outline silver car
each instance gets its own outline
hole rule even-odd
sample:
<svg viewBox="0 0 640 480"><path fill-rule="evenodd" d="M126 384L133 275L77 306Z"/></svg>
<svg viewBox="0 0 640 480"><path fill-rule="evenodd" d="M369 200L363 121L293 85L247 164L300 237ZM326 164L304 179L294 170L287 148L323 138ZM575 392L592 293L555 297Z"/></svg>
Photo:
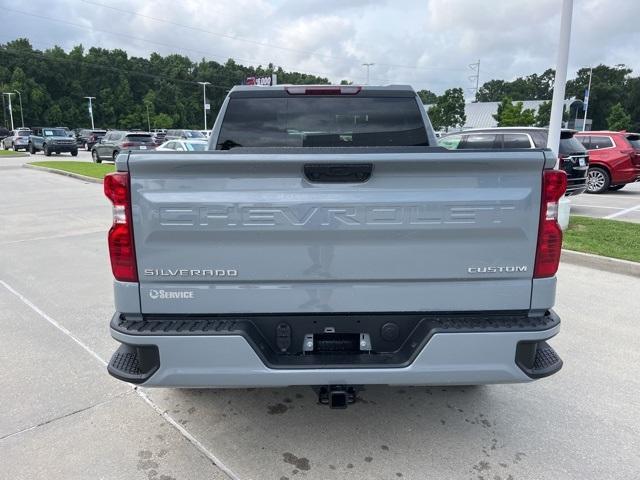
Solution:
<svg viewBox="0 0 640 480"><path fill-rule="evenodd" d="M3 150L12 149L15 151L22 150L27 151L29 142L29 138L31 134L31 129L17 129L10 132L10 135L3 139L1 143Z"/></svg>

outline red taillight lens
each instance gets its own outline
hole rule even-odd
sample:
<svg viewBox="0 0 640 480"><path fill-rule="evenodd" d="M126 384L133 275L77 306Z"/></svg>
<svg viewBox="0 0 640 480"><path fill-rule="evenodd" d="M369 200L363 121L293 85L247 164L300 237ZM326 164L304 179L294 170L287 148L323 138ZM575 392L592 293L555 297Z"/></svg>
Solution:
<svg viewBox="0 0 640 480"><path fill-rule="evenodd" d="M137 282L138 278L132 228L129 173L125 172L115 172L105 176L104 183L104 192L113 205L113 224L108 234L108 241L112 271L116 280L130 282Z"/></svg>
<svg viewBox="0 0 640 480"><path fill-rule="evenodd" d="M122 148L131 147L135 145L135 143L129 142L126 142L122 143Z"/></svg>
<svg viewBox="0 0 640 480"><path fill-rule="evenodd" d="M540 219L534 274L534 278L542 278L554 276L559 266L562 243L562 231L558 222L558 202L565 192L567 185L567 177L565 171L555 170L549 170L543 172Z"/></svg>

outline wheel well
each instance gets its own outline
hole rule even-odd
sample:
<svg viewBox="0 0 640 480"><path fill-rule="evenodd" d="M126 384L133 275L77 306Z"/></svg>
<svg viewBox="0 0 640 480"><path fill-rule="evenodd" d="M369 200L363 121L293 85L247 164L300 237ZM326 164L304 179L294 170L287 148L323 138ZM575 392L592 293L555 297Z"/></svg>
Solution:
<svg viewBox="0 0 640 480"><path fill-rule="evenodd" d="M610 180L612 179L612 175L610 170L606 165L599 163L595 163L590 162L589 167L589 168L594 167L601 168L599 169L605 170L608 175Z"/></svg>

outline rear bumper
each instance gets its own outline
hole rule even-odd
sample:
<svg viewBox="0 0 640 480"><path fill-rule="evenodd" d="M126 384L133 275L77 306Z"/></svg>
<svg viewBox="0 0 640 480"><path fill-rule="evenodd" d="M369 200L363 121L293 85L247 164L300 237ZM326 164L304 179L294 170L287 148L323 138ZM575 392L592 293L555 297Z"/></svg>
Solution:
<svg viewBox="0 0 640 480"><path fill-rule="evenodd" d="M476 320L467 314L461 321L446 320L437 328L431 328L412 356L402 365L367 364L356 360L360 355L354 355L354 364L323 366L316 362L309 365L274 365L264 353L270 346L254 342L243 333L236 331L216 332L216 326L210 333L197 325L201 320L185 317L185 322L190 322L183 331L154 334L154 326L143 320L131 328L122 328L122 319L117 313L111 325L111 335L123 344L110 360L109 371L115 378L152 387L270 387L296 385L356 385L377 384L400 385L453 385L526 382L556 373L563 364L545 341L558 333L560 327L558 317L551 311L544 319L520 320L519 324L507 325L502 321L488 320L486 314Z"/></svg>

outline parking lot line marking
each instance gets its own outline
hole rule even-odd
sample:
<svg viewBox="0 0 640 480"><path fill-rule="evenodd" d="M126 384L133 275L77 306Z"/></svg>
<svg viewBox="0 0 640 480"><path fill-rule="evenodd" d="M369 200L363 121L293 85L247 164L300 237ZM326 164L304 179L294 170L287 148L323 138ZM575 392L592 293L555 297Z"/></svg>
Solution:
<svg viewBox="0 0 640 480"><path fill-rule="evenodd" d="M598 205L578 204L571 204L572 207L577 207L596 208L607 209L620 210L623 208L621 207L604 206Z"/></svg>
<svg viewBox="0 0 640 480"><path fill-rule="evenodd" d="M168 414L166 410L162 410L155 402L149 398L145 392L143 392L136 387L134 387L139 396L157 413L176 429L202 453L217 467L233 480L240 480L240 477L235 474L225 465L196 438L186 429Z"/></svg>
<svg viewBox="0 0 640 480"><path fill-rule="evenodd" d="M204 455L218 468L233 480L240 480L240 477L236 475L197 439L187 430L149 398L147 394L139 390L137 386L130 384L133 389L151 408L171 425L197 449ZM79 339L71 332L43 311L27 298L4 281L0 279L0 284L41 317L71 339L96 359L100 363L105 367L108 363L100 357L97 353ZM31 428L38 428L36 426Z"/></svg>
<svg viewBox="0 0 640 480"><path fill-rule="evenodd" d="M99 355L79 339L71 332L43 311L22 294L14 289L4 281L0 279L0 284L40 316L56 328L69 337L97 360L104 366L108 364Z"/></svg>
<svg viewBox="0 0 640 480"><path fill-rule="evenodd" d="M618 217L634 211L640 209L640 204L633 207L628 208L618 212L608 215L603 218L607 219L610 219Z"/></svg>

